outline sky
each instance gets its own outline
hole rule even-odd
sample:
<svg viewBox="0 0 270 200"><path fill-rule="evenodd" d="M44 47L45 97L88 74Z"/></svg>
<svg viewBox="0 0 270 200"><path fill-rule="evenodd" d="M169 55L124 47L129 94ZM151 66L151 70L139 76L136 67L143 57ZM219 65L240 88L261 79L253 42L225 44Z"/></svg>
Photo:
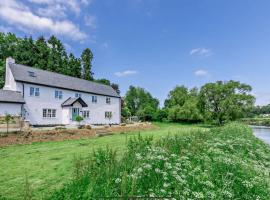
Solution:
<svg viewBox="0 0 270 200"><path fill-rule="evenodd" d="M106 78L120 85L122 97L130 85L143 87L155 97L159 99L162 105L168 94L176 85L184 85L188 87L199 87L208 82L235 80L250 84L253 88L253 93L257 99L256 105L264 105L270 103L270 0L264 0L256 1L252 0L105 0L0 0L0 32L12 32L21 37L30 36L36 38L41 35L47 38L53 34L60 38L68 52L72 52L79 57L83 49L89 47L94 53L93 70L96 78Z"/></svg>

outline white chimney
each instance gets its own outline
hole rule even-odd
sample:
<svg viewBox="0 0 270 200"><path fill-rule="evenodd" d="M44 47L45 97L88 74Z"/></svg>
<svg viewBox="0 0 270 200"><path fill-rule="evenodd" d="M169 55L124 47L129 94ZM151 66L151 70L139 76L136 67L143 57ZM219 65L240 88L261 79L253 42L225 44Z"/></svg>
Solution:
<svg viewBox="0 0 270 200"><path fill-rule="evenodd" d="M8 57L6 60L6 68L8 64L15 64L15 59L11 58L13 57Z"/></svg>
<svg viewBox="0 0 270 200"><path fill-rule="evenodd" d="M6 65L5 80L5 85L3 89L6 90L16 90L16 84L12 73L10 67L11 64L15 64L15 59L11 58L13 57L8 57L6 60Z"/></svg>

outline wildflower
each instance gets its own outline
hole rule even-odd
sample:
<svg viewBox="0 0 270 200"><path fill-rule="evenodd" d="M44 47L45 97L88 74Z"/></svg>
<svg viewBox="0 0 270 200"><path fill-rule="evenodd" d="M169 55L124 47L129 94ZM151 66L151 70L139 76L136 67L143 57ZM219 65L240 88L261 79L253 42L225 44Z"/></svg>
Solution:
<svg viewBox="0 0 270 200"><path fill-rule="evenodd" d="M163 186L165 188L169 187L171 185L168 183L164 183Z"/></svg>
<svg viewBox="0 0 270 200"><path fill-rule="evenodd" d="M115 180L116 185L117 184L121 182L121 180L122 179L118 178L116 179Z"/></svg>

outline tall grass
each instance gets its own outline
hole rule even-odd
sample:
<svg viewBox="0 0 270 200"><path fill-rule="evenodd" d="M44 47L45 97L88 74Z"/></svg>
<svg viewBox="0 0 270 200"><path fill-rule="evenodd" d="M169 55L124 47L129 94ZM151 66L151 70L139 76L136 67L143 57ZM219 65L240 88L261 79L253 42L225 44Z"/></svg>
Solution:
<svg viewBox="0 0 270 200"><path fill-rule="evenodd" d="M79 164L79 171L77 166L76 168L77 174L71 182L64 186L61 190L54 193L50 199L99 199L103 197L121 197L121 199L127 199L131 197L144 197L142 198L157 197L177 199L270 199L270 188L269 184L270 176L270 148L255 138L252 134L251 129L244 125L233 123L221 128L213 129L209 131L198 130L187 133L182 136L167 136L155 142L150 137L146 138L139 136L130 140L127 145L127 150L120 160L116 158L117 153L110 149L95 151L89 160Z"/></svg>

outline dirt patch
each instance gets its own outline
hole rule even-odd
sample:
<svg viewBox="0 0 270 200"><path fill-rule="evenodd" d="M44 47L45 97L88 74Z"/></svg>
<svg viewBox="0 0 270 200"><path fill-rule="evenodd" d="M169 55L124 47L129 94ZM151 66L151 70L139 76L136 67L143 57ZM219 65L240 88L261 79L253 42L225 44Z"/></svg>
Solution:
<svg viewBox="0 0 270 200"><path fill-rule="evenodd" d="M7 135L1 135L0 138L0 147L17 144L30 144L34 142L41 142L56 141L71 140L91 137L96 136L97 132L97 130L101 130L99 129L90 129L92 130L86 129L67 129L65 130L57 130L35 131L28 131L13 133L11 133ZM139 124L141 125L121 126L115 126L104 129L104 132L108 131L109 132L114 133L125 132L136 131L145 130L149 130L157 128L156 126L149 124Z"/></svg>

